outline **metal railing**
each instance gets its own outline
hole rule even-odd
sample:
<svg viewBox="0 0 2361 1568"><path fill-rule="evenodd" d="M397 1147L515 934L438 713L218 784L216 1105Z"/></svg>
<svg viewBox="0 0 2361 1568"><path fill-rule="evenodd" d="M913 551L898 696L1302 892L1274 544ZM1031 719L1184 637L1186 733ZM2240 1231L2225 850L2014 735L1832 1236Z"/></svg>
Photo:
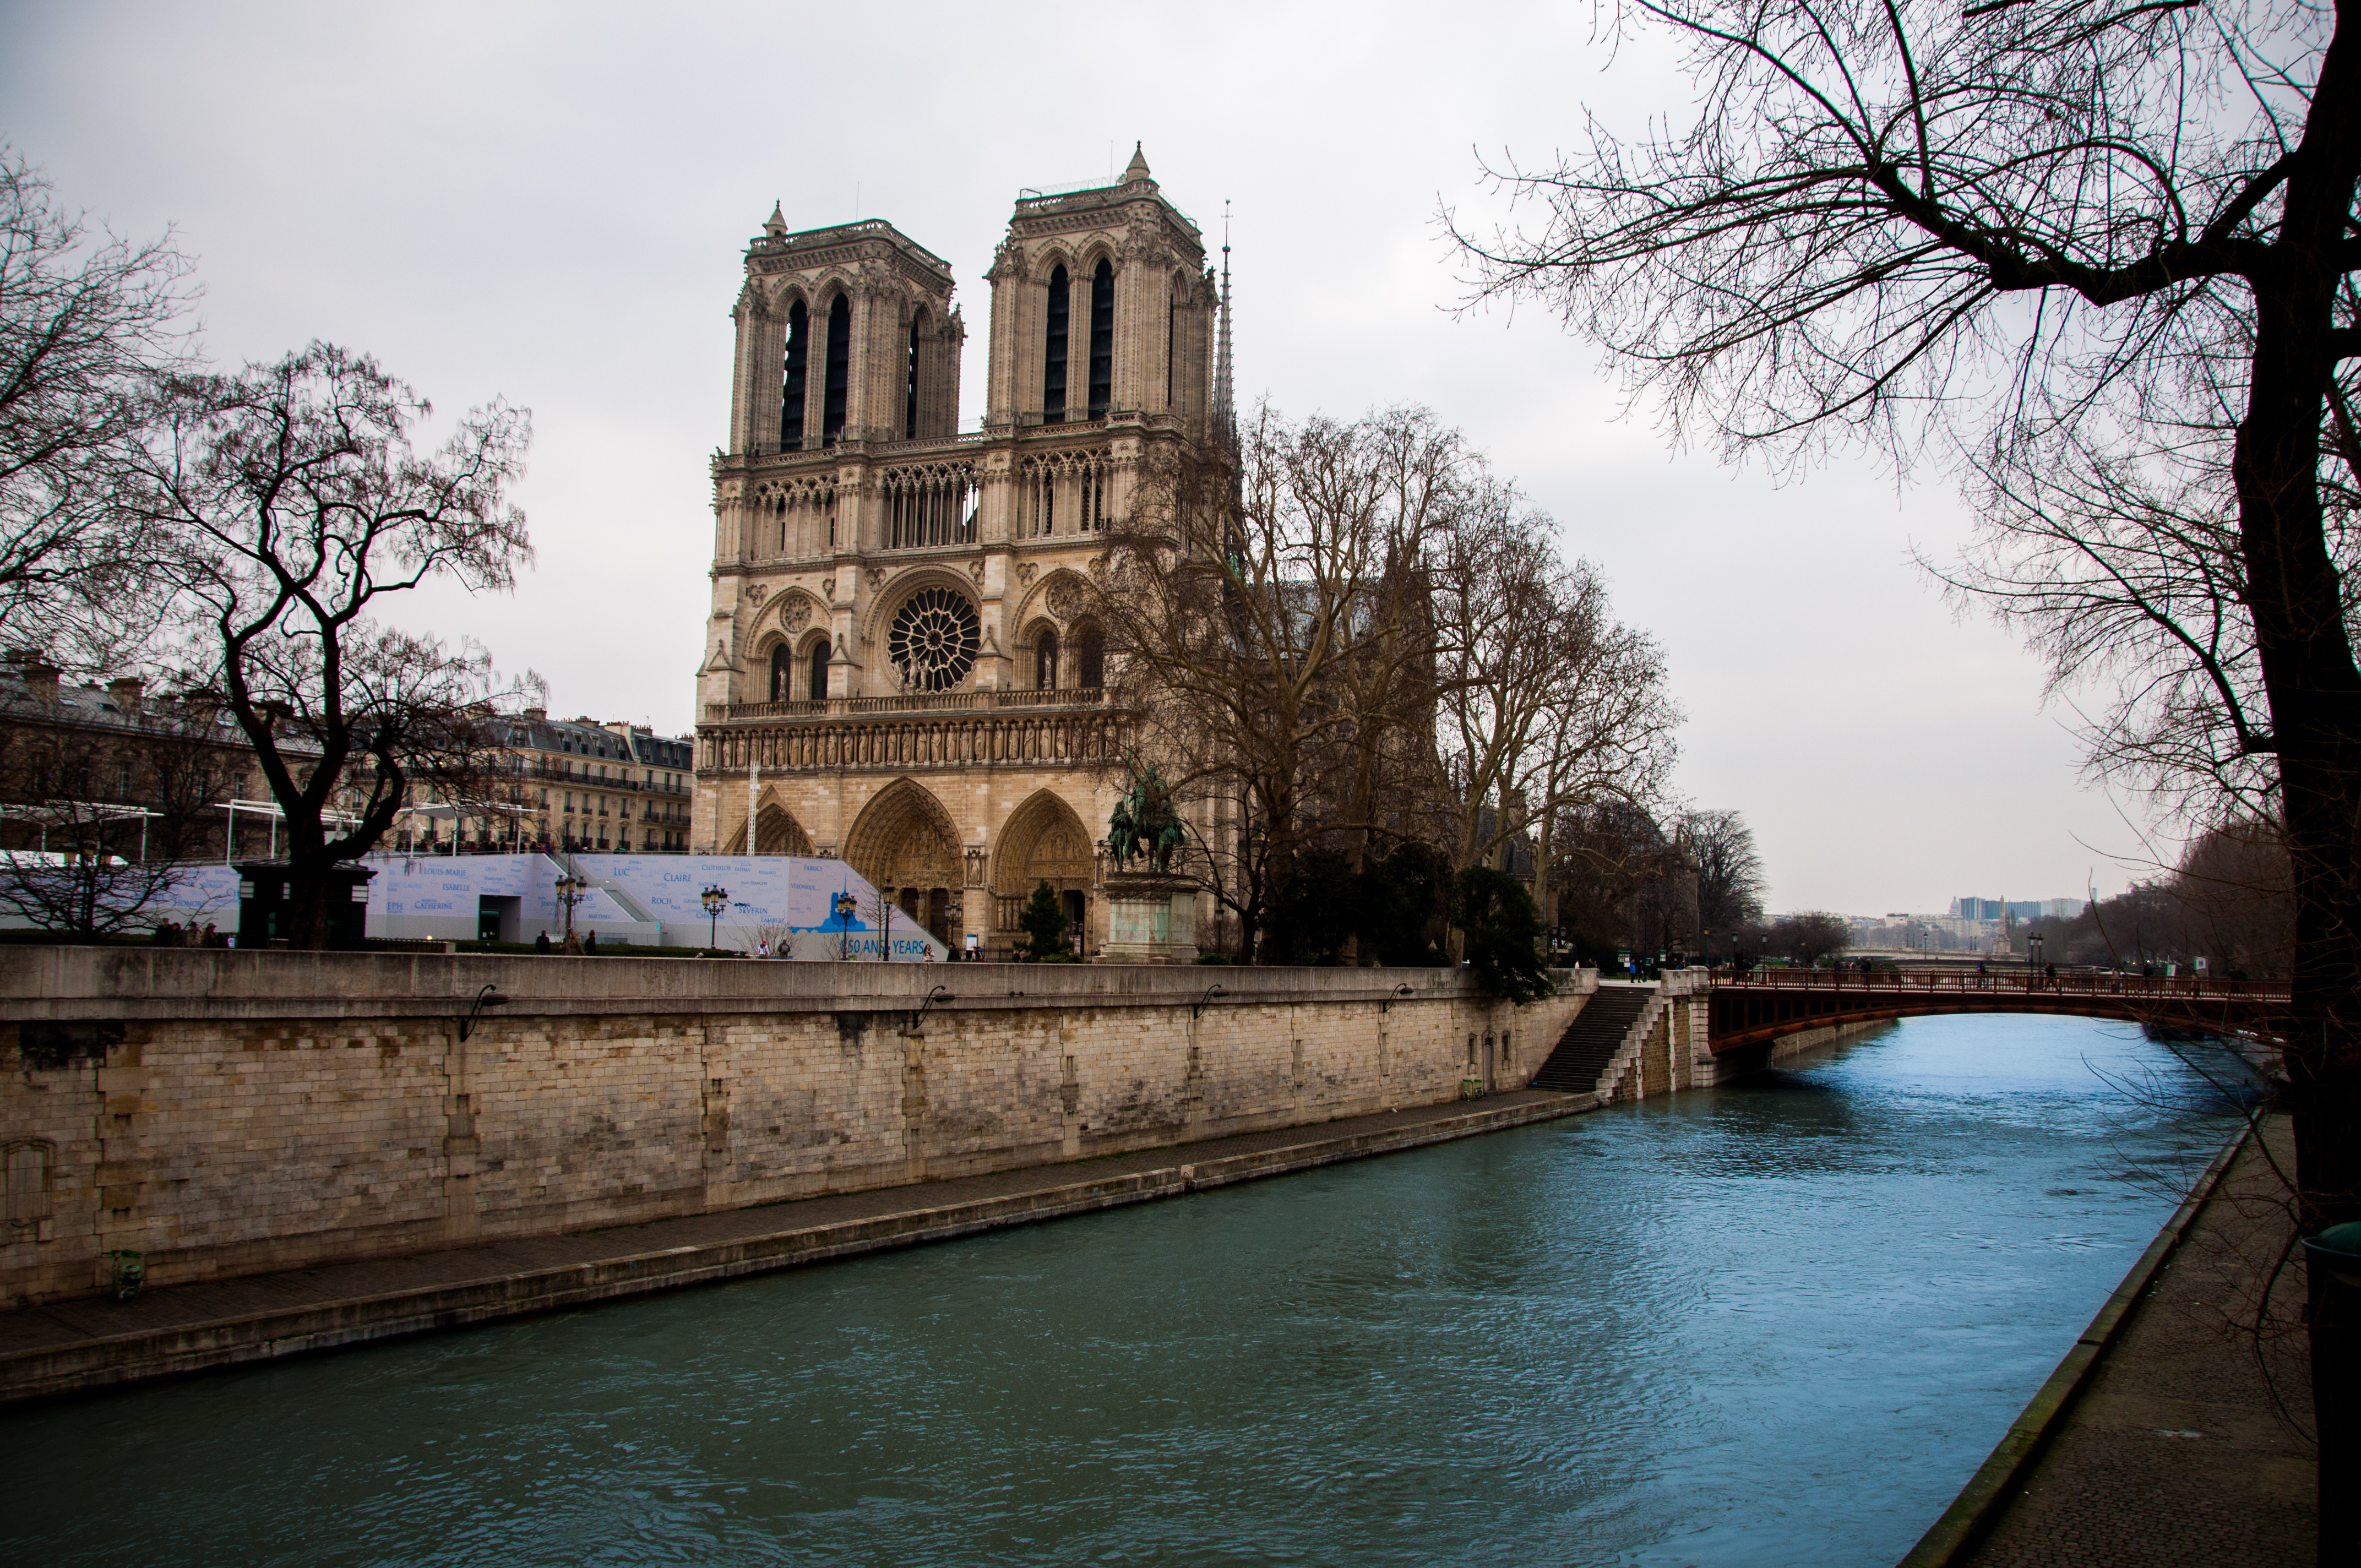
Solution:
<svg viewBox="0 0 2361 1568"><path fill-rule="evenodd" d="M1896 992L1963 994L2028 993L2072 996L2144 996L2177 1000L2224 999L2287 1002L2291 994L2287 981L2113 973L2060 973L2055 977L2013 965L1980 974L1971 970L1894 970L1759 969L1744 972L1714 971L1714 989L1839 992Z"/></svg>
<svg viewBox="0 0 2361 1568"><path fill-rule="evenodd" d="M956 693L773 702L705 705L708 720L809 719L906 714L937 714L1011 709L1105 707L1108 703L1104 687L1016 690L987 690Z"/></svg>

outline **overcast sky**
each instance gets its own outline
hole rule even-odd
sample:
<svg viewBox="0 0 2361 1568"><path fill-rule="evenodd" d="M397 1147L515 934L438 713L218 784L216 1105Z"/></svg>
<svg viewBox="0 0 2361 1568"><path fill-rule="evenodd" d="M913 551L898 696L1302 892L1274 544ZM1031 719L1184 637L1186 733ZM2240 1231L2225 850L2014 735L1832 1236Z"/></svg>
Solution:
<svg viewBox="0 0 2361 1568"><path fill-rule="evenodd" d="M368 349L450 413L499 393L533 409L537 434L522 494L539 558L513 598L421 602L410 623L486 641L502 663L545 675L555 711L689 728L710 554L708 455L723 439L740 256L775 199L795 228L882 216L953 263L970 325L961 425L981 418L990 258L1018 190L1104 178L1140 139L1161 188L1218 242L1224 201L1233 203L1239 396L1298 414L1422 401L1455 423L1557 519L1569 549L1604 566L1624 618L1660 638L1686 714L1679 785L1697 804L1743 810L1767 858L1773 908L1938 911L1958 894L2049 898L2122 886L2141 841L2113 801L2083 786L2065 713L2042 708L2040 668L1985 620L1956 618L1908 557L1955 547L1964 515L1942 482L1903 488L1869 463L1836 464L1786 485L1672 447L1646 412L1624 419L1614 377L1541 312L1456 316L1455 265L1435 225L1443 203L1483 211L1477 152L1542 160L1577 135L1586 104L1626 125L1690 102L1669 59L1630 48L1614 62L1589 38L1589 5L1131 6L1029 14L949 6L155 5L0 4L0 136L51 174L66 199L132 236L172 225L201 265L206 343L217 362L272 356L316 337Z"/></svg>

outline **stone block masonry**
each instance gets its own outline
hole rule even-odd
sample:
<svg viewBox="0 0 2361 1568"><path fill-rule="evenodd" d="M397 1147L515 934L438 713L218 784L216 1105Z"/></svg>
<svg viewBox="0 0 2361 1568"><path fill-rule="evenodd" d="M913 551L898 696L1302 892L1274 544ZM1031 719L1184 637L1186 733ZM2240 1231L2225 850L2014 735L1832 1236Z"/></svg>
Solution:
<svg viewBox="0 0 2361 1568"><path fill-rule="evenodd" d="M1455 1099L1472 1076L1519 1085L1590 993L1592 977L1562 976L1561 993L1517 1010L1480 995L1456 971L800 964L730 960L320 954L51 947L0 952L0 1145L6 1183L0 1298L13 1306L104 1289L118 1250L142 1253L150 1284L166 1284L705 1212L1295 1125Z"/></svg>

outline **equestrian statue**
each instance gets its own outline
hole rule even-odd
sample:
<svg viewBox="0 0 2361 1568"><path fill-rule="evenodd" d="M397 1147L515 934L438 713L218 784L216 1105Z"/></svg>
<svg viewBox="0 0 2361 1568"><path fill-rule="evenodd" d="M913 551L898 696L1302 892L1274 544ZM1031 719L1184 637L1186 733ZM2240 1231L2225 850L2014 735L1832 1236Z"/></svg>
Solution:
<svg viewBox="0 0 2361 1568"><path fill-rule="evenodd" d="M1172 857L1185 843L1185 827L1172 802L1170 793L1153 762L1134 762L1127 786L1110 818L1105 844L1120 872L1133 858L1141 860L1157 874L1169 874Z"/></svg>

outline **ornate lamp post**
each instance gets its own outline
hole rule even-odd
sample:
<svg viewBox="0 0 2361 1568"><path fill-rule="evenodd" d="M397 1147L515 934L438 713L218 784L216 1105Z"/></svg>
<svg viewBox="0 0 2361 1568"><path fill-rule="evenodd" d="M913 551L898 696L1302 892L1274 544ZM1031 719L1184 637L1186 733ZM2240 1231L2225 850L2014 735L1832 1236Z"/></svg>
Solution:
<svg viewBox="0 0 2361 1568"><path fill-rule="evenodd" d="M890 883L880 883L878 890L880 904L880 948L879 961L888 961L890 957L890 921L894 907L895 887Z"/></svg>
<svg viewBox="0 0 2361 1568"><path fill-rule="evenodd" d="M709 919L708 949L718 946L718 917L722 909L728 905L729 894L727 889L717 885L707 885L700 894L700 901L708 913Z"/></svg>
<svg viewBox="0 0 2361 1568"><path fill-rule="evenodd" d="M848 889L840 893L833 901L834 911L840 923L840 961L849 959L849 935L851 920L857 908L857 901Z"/></svg>
<svg viewBox="0 0 2361 1568"><path fill-rule="evenodd" d="M2044 939L2039 933L2028 934L2027 941L2028 954L2028 990L2037 987Z"/></svg>
<svg viewBox="0 0 2361 1568"><path fill-rule="evenodd" d="M574 917L576 906L588 896L588 883L582 877L568 873L559 877L555 883L556 898L565 910L564 947L570 952L575 947Z"/></svg>

